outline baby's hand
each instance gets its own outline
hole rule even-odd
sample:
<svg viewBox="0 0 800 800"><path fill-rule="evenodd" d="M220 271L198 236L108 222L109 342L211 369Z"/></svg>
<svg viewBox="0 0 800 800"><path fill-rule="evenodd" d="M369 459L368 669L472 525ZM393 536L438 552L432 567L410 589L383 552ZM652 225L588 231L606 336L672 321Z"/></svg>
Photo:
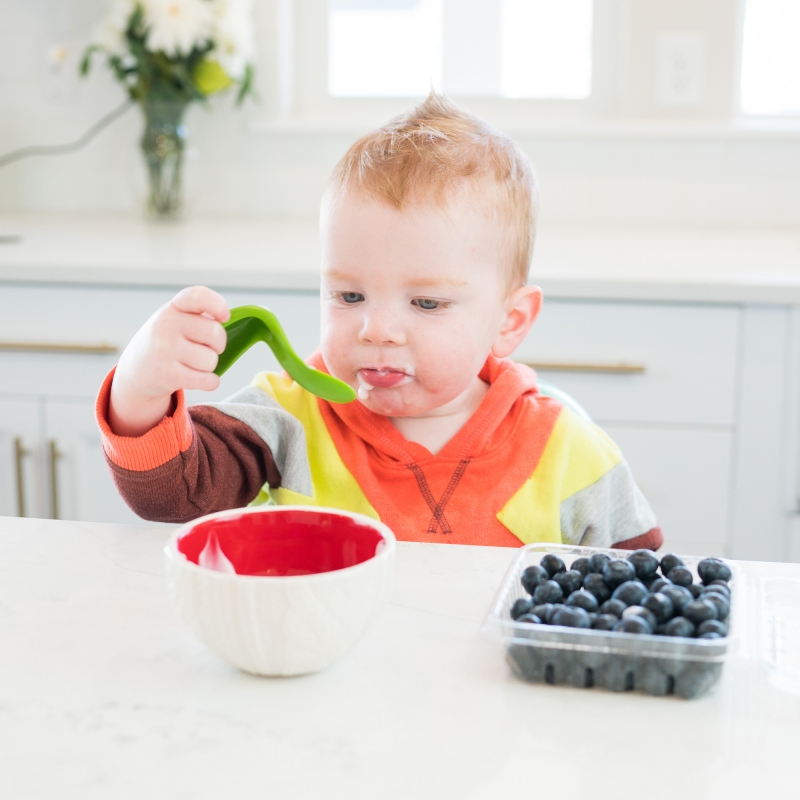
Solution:
<svg viewBox="0 0 800 800"><path fill-rule="evenodd" d="M109 424L116 435L139 436L156 426L170 410L171 396L177 389L199 389L211 391L219 386L219 378L213 372L228 340L221 323L231 318L226 302L219 294L205 287L197 286L183 290L153 315L135 335L122 354L114 376L109 405Z"/></svg>

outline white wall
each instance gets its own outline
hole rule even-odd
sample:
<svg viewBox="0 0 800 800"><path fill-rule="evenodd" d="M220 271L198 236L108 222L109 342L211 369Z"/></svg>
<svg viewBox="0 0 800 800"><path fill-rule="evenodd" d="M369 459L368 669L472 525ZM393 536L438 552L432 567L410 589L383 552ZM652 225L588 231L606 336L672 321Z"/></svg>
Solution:
<svg viewBox="0 0 800 800"><path fill-rule="evenodd" d="M615 0L621 38L612 102L594 120L505 122L534 161L542 187L543 223L631 223L794 226L800 222L800 133L742 132L730 124L735 96L734 66L738 0ZM193 154L187 165L188 207L194 213L314 216L320 193L332 166L360 130L358 124L338 130L319 124L264 124L277 107L275 48L276 0L257 0L261 38L259 104L235 111L228 99L213 103L211 109L193 108L188 116ZM104 0L4 0L0 36L0 153L27 144L59 142L75 138L124 97L98 60L88 81L72 77L79 43L103 12ZM137 211L145 185L136 144L142 122L136 108L79 154L19 162L0 170L0 211ZM660 30L699 30L707 33L709 66L703 104L696 109L663 109L655 101L654 47ZM68 74L54 75L47 68L47 49L58 41L73 46Z"/></svg>

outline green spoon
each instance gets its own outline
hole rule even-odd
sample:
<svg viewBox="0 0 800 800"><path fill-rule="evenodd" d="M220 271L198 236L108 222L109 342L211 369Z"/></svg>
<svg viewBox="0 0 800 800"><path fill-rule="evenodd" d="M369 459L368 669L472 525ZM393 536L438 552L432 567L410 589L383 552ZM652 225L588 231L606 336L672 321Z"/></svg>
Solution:
<svg viewBox="0 0 800 800"><path fill-rule="evenodd" d="M315 395L331 402L342 403L352 402L356 396L355 392L350 386L334 377L309 367L294 352L276 316L268 308L252 305L244 305L232 309L230 320L224 325L227 335L227 345L220 357L214 374L221 376L249 349L259 341L265 342L270 348L283 368L298 384Z"/></svg>

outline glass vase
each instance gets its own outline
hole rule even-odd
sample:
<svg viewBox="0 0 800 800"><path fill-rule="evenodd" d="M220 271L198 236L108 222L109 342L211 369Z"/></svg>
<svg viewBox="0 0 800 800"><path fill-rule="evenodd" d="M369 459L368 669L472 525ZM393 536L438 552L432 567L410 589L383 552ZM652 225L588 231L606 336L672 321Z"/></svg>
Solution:
<svg viewBox="0 0 800 800"><path fill-rule="evenodd" d="M144 133L140 142L147 169L148 181L147 211L155 218L167 219L176 217L180 212L182 204L182 174L185 145L188 131L183 121L189 102L182 103L144 102L142 106L145 119Z"/></svg>

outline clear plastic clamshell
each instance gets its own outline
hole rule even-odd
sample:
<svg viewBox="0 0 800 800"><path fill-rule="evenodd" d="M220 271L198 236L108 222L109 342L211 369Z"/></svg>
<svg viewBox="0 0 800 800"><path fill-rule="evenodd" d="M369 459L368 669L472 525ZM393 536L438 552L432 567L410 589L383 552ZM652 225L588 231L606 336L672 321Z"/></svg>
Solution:
<svg viewBox="0 0 800 800"><path fill-rule="evenodd" d="M540 543L521 548L509 569L486 617L482 630L505 644L509 663L516 676L528 681L585 688L600 687L615 691L639 691L653 695L674 695L685 698L694 698L706 692L720 677L724 663L732 651L737 636L736 617L739 572L735 564L726 561L732 570L730 623L728 635L720 639L698 639L580 629L551 625L515 622L508 612L516 599L528 596L520 581L523 569L538 563L545 554L554 553L563 559L568 567L577 558L604 552L613 558L626 558L631 551ZM703 558L698 556L680 556L697 580L697 565Z"/></svg>

